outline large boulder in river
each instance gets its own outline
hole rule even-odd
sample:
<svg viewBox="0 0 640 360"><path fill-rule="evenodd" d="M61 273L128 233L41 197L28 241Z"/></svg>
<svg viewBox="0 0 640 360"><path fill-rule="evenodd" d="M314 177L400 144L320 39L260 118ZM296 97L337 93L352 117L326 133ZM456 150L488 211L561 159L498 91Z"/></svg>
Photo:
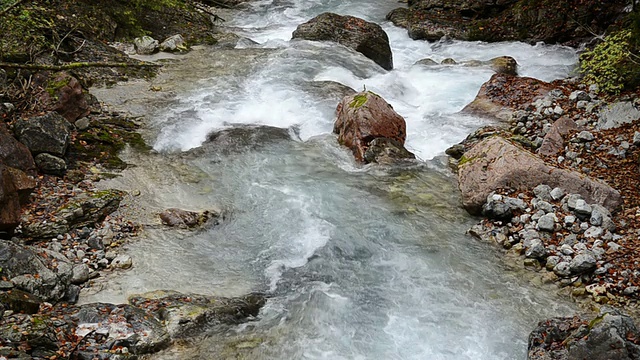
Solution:
<svg viewBox="0 0 640 360"><path fill-rule="evenodd" d="M15 125L15 131L17 139L27 146L33 155L41 153L48 153L57 156L64 156L70 141L72 126L66 119L56 112L51 112L45 115L17 121Z"/></svg>
<svg viewBox="0 0 640 360"><path fill-rule="evenodd" d="M392 54L388 37L382 28L378 25L353 16L343 16L332 13L323 13L303 24L299 25L293 33L293 39L302 39L316 41L333 41L350 48L361 53L375 62L385 69L390 71L393 67Z"/></svg>
<svg viewBox="0 0 640 360"><path fill-rule="evenodd" d="M367 162L366 152L376 138L385 138L394 141L398 146L403 147L406 136L406 124L404 118L394 111L391 105L379 96L369 91L365 91L343 98L337 107L337 117L333 130L338 136L339 143L351 149L357 161Z"/></svg>
<svg viewBox="0 0 640 360"><path fill-rule="evenodd" d="M583 319L577 316L572 318L554 318L543 321L530 333L528 348L528 360L577 360L581 359L598 360L640 360L640 344L638 344L640 337L640 332L634 323L632 318L614 309L604 307L595 319Z"/></svg>
<svg viewBox="0 0 640 360"><path fill-rule="evenodd" d="M215 210L200 211L200 212L186 210L175 208L170 208L159 214L162 223L166 226L184 228L193 228L204 225L213 219L216 219L216 225L221 216L220 212Z"/></svg>
<svg viewBox="0 0 640 360"><path fill-rule="evenodd" d="M471 214L479 214L489 194L498 190L508 188L518 191L530 190L541 184L546 184L552 188L560 187L569 193L578 193L589 203L597 203L606 207L610 210L615 210L622 202L620 193L606 184L576 172L558 168L546 164L542 159L498 136L494 136L483 140L467 151L459 161L458 170L459 186L462 193L463 205Z"/></svg>

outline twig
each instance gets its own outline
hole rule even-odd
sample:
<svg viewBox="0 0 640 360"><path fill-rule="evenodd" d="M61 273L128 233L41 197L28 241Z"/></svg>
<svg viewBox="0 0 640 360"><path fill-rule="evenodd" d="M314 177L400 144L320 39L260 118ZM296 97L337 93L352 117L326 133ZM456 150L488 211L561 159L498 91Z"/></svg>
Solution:
<svg viewBox="0 0 640 360"><path fill-rule="evenodd" d="M78 342L74 347L69 354L70 355L66 358L69 360L72 359L73 354L79 349L79 347L85 340L86 339L95 333L96 333L97 329L94 329L88 333L81 339Z"/></svg>

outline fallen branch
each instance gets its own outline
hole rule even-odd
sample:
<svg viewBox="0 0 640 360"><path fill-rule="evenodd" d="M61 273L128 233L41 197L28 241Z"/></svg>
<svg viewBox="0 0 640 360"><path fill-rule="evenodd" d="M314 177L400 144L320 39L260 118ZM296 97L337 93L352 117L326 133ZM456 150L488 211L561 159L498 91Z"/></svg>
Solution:
<svg viewBox="0 0 640 360"><path fill-rule="evenodd" d="M57 71L91 67L114 67L125 68L129 67L133 68L148 67L160 67L163 65L143 62L139 63L113 62L77 62L60 65L30 64L8 63L0 62L0 68L11 69L41 70L48 70Z"/></svg>

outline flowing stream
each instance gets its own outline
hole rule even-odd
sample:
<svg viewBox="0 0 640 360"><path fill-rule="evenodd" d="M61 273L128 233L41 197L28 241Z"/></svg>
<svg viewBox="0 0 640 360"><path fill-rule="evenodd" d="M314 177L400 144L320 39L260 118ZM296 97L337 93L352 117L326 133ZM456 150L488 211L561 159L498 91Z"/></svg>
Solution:
<svg viewBox="0 0 640 360"><path fill-rule="evenodd" d="M488 120L458 113L492 74L489 69L458 66L413 66L418 59L486 60L500 55L514 56L520 65L520 74L550 80L568 75L576 61L575 51L564 47L515 43L422 42L409 39L405 31L384 20L385 13L400 5L392 0L262 0L235 14L225 25L257 43L243 42L234 49L198 48L177 60L169 60L162 74L152 82L163 91L150 92L148 83L134 82L111 89L96 89L97 96L112 103L114 108L145 116L145 135L156 150L150 154L125 153L126 159L136 165L117 178L104 182L104 186L140 191L137 206L144 207L139 220L149 224L141 238L129 245L135 267L111 279L102 290L86 295L83 301L125 301L129 294L158 289L231 296L259 290L270 296L258 319L187 346L153 357L174 359L525 359L527 335L540 319L572 313L575 307L549 290L531 285L521 273L507 268L497 250L464 234L476 220L462 210L454 176L438 158L447 147L456 143ZM407 121L407 148L422 160L416 166L400 169L356 165L349 151L339 146L331 132L340 90L325 81L335 81L359 90L365 87L386 99ZM289 40L297 25L325 11L353 15L381 24L390 37L396 68L388 73L360 54L335 44ZM149 215L168 207L198 210L221 207L227 216L221 225L197 232L164 229ZM226 146L204 143L209 133L232 128L242 130L228 135ZM248 128L240 125L271 126Z"/></svg>

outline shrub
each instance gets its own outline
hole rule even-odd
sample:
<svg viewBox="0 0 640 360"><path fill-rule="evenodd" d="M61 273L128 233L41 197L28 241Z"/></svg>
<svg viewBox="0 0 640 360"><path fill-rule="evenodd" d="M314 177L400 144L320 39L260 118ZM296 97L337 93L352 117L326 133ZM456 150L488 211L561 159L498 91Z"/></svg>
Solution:
<svg viewBox="0 0 640 360"><path fill-rule="evenodd" d="M587 51L581 55L580 72L583 74L585 83L598 85L600 90L611 94L617 94L624 89L631 88L638 85L640 78L640 58L636 53L637 49L633 35L632 29L624 29L613 33L604 38L604 41L596 46L591 50Z"/></svg>

